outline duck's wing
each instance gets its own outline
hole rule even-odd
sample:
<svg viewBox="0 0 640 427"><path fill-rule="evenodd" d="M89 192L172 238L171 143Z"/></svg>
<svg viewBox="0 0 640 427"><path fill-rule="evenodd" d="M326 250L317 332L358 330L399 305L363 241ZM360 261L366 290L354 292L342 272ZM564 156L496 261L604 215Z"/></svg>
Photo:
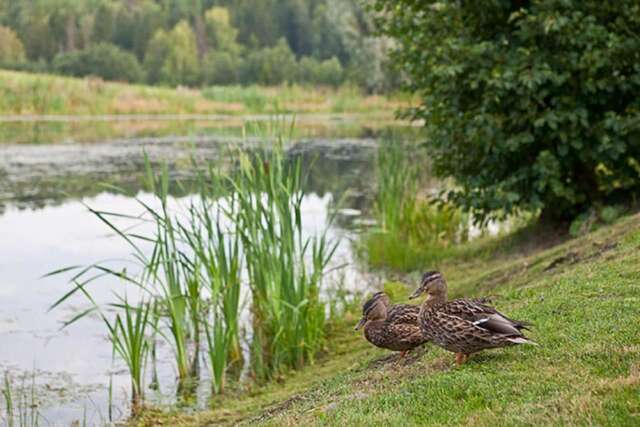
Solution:
<svg viewBox="0 0 640 427"><path fill-rule="evenodd" d="M394 323L388 325L387 330L390 335L394 337L394 338L401 347L407 346L411 346L411 347L420 345L426 342L427 340L423 335L418 326L406 323Z"/></svg>
<svg viewBox="0 0 640 427"><path fill-rule="evenodd" d="M458 299L445 304L443 311L448 314L459 317L467 321L471 322L476 326L498 334L513 335L519 336L522 335L521 329L526 329L526 323L511 319L499 312L494 308L482 303L477 300L463 299Z"/></svg>
<svg viewBox="0 0 640 427"><path fill-rule="evenodd" d="M387 322L394 324L408 324L417 325L420 308L419 306L407 304L397 304L392 306L387 315Z"/></svg>

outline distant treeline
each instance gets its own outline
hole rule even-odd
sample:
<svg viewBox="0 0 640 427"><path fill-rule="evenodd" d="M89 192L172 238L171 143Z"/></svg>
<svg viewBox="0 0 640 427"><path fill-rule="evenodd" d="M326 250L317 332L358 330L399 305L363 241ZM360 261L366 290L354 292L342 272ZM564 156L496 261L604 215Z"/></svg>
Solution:
<svg viewBox="0 0 640 427"><path fill-rule="evenodd" d="M77 76L94 75L105 79L175 86L179 85L278 84L289 82L334 85L351 82L373 93L388 90L396 86L394 74L389 71L386 53L389 41L374 35L372 22L360 0L34 0L28 1L0 0L0 67Z"/></svg>

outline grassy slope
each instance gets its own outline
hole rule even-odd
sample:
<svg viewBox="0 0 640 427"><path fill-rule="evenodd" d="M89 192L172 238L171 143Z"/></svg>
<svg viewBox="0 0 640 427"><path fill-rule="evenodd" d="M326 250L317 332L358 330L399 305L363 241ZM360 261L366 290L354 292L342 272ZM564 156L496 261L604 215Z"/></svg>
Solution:
<svg viewBox="0 0 640 427"><path fill-rule="evenodd" d="M344 87L337 89L295 86L265 87L217 87L202 91L194 89L180 88L176 89L106 82L93 78L80 79L0 70L0 115L41 114L87 115L94 114L240 114L273 112L276 105L279 112L313 113L377 113L391 117L397 108L406 104L406 100L388 98L381 96L364 96L356 88Z"/></svg>
<svg viewBox="0 0 640 427"><path fill-rule="evenodd" d="M216 403L220 409L190 416L148 414L138 424L197 425L243 422L249 424L286 425L510 425L562 424L567 425L636 425L640 424L640 243L640 214L583 237L541 249L533 234L522 234L478 247L475 256L447 262L440 268L448 277L453 296L493 294L498 308L515 317L532 321L536 325L530 336L540 343L539 347L523 346L485 352L473 357L468 364L460 368L453 367L453 355L435 347L407 362L384 359L386 352L367 346L363 338L352 332L349 323L338 327L333 352L317 364L287 378L284 382L256 390L254 394L241 398L229 396Z"/></svg>

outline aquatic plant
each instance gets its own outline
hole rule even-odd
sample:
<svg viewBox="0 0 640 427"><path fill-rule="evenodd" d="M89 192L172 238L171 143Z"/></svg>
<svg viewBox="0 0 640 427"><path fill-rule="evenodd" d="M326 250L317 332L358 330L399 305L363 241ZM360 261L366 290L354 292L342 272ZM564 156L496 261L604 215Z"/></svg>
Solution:
<svg viewBox="0 0 640 427"><path fill-rule="evenodd" d="M301 183L303 179L300 160L287 161L284 156L283 139L279 137L271 150L253 154L241 153L239 170L233 181L237 204L237 230L242 239L244 256L252 294L253 335L252 340L252 367L255 375L260 378L267 378L283 367L299 368L305 361L312 360L322 341L325 316L324 307L320 304L319 291L322 274L336 248L336 242L332 243L327 239L325 227L310 237L305 238L302 226L301 206L303 195Z"/></svg>
<svg viewBox="0 0 640 427"><path fill-rule="evenodd" d="M2 392L2 396L4 397L5 403L6 420L9 427L12 427L13 423L14 414L13 409L13 397L11 380L7 371L4 375L4 380Z"/></svg>
<svg viewBox="0 0 640 427"><path fill-rule="evenodd" d="M151 304L147 302L134 306L129 305L125 299L121 305L117 305L123 312L116 315L112 323L103 315L101 316L107 327L114 350L120 356L127 366L131 377L131 410L133 415L139 414L144 398L144 379L146 364L150 349L149 336L147 329L150 325L149 318L151 311Z"/></svg>
<svg viewBox="0 0 640 427"><path fill-rule="evenodd" d="M4 400L5 415L0 410L0 422L4 422L7 427L38 427L41 416L38 410L38 400L36 395L35 372L31 373L31 380L28 387L26 383L27 379L27 375L22 376L22 381L19 386L15 386L8 372L5 371L3 380L0 390L0 395Z"/></svg>
<svg viewBox="0 0 640 427"><path fill-rule="evenodd" d="M178 378L178 392L187 398L199 376L201 338L205 340L214 393L223 393L226 373L231 364L243 362L240 341L241 296L243 278L247 278L251 299L251 368L256 378L265 379L286 368L298 368L312 359L323 342L326 310L319 297L322 275L337 246L326 237L327 224L314 233L303 232L301 207L303 175L300 160L290 161L284 152L284 140L280 137L274 146L252 152L238 151L238 169L226 173L214 165L204 169L199 165L194 185L196 194L174 205L168 196L170 181L167 167L155 174L147 160L148 185L154 196L152 204L137 199L143 212L136 216L103 211L89 210L132 247L135 269L118 271L99 263L84 268L72 267L62 269L49 274L60 274L75 270L72 289L52 305L53 309L80 291L91 303L92 307L74 316L67 324L72 323L95 311L103 313L92 297L87 285L102 277L116 278L130 284L142 294L144 303L140 306L131 306L122 299L108 307L124 310L112 320L101 314L114 343L114 349L126 363L132 377L132 406L136 409L143 398L142 387L147 356L153 353L155 334L161 336L173 350ZM115 218L145 224L153 230L147 234L133 232L131 228L116 224Z"/></svg>
<svg viewBox="0 0 640 427"><path fill-rule="evenodd" d="M138 414L142 407L144 400L144 384L146 365L151 346L149 338L151 334L149 330L153 325L151 318L153 311L152 304L147 300L135 305L129 304L127 297L118 297L118 301L107 305L108 310L116 310L115 317L110 318L90 294L86 288L89 283L94 280L95 276L83 282L74 281L75 288L66 294L52 305L50 309L53 309L67 300L77 291L84 295L91 304L89 308L81 312L65 323L65 327L92 313L97 313L108 331L108 336L113 348L113 352L118 355L127 367L131 378L131 409L132 415ZM111 402L112 394L111 383L109 389L109 402ZM109 404L109 413L111 410L111 404Z"/></svg>
<svg viewBox="0 0 640 427"><path fill-rule="evenodd" d="M420 173L419 172L420 163L415 155L416 151L415 146L389 136L381 141L376 154L376 182L377 186L376 197L374 201L374 214L378 221L381 228L392 233L398 231L402 224L405 214L414 209L416 203Z"/></svg>
<svg viewBox="0 0 640 427"><path fill-rule="evenodd" d="M399 270L409 271L440 260L449 252L449 248L452 244L467 240L467 217L460 210L446 203L434 203L425 189L428 169L428 159L416 144L397 139L391 135L381 141L376 154L376 174L377 190L374 202L373 213L379 225L364 236L364 246L368 263L374 267L388 267Z"/></svg>
<svg viewBox="0 0 640 427"><path fill-rule="evenodd" d="M204 303L202 313L207 345L207 354L210 364L213 393L221 393L224 389L225 371L230 361L240 361L241 357L239 334L241 275L242 265L239 235L231 230L225 230L223 223L230 223L230 218L233 218L233 198L226 200L229 207L223 209L221 201L213 201L207 197L203 197L189 207L189 227L182 228L186 243L195 256L198 269L209 295L209 300Z"/></svg>

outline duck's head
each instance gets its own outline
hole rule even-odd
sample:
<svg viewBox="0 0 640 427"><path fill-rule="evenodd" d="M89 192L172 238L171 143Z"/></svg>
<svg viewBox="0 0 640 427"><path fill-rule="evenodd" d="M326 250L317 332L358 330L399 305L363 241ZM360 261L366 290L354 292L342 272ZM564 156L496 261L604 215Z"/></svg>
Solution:
<svg viewBox="0 0 640 427"><path fill-rule="evenodd" d="M424 293L428 295L438 295L446 292L446 282L443 276L440 272L436 271L428 271L422 275L419 287L409 297L409 299L413 299L418 297Z"/></svg>
<svg viewBox="0 0 640 427"><path fill-rule="evenodd" d="M358 330L362 327L369 321L378 320L384 320L387 316L387 312L390 301L388 296L383 292L377 292L368 300L364 303L362 311L362 317L354 330Z"/></svg>

